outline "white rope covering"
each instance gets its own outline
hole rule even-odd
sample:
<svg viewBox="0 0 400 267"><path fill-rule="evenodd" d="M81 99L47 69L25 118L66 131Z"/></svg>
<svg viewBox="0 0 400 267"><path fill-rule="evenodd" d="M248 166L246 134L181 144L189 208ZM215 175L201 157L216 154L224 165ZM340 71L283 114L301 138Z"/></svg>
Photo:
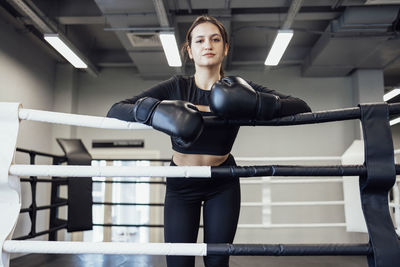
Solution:
<svg viewBox="0 0 400 267"><path fill-rule="evenodd" d="M11 165L9 171L10 175L21 176L46 176L69 177L182 177L211 178L211 168L208 166L158 166L140 167L118 166L76 166L70 165L66 166L62 165Z"/></svg>
<svg viewBox="0 0 400 267"><path fill-rule="evenodd" d="M111 118L93 116L85 115L79 115L75 114L54 112L38 110L28 109L19 109L19 118L23 120L37 121L42 122L61 124L67 125L88 127L108 129L134 129L138 130L145 129L152 129L152 127L139 123L133 122L129 122Z"/></svg>
<svg viewBox="0 0 400 267"><path fill-rule="evenodd" d="M260 229L289 228L334 228L338 227L339 228L346 227L346 223L305 223L303 224L238 224L238 228L247 228Z"/></svg>
<svg viewBox="0 0 400 267"><path fill-rule="evenodd" d="M35 253L58 254L129 254L152 255L172 255L195 256L206 256L207 252L207 244L203 243L196 244L192 243L133 243L111 242L98 242L100 243L80 242L52 241L19 241L12 240L4 242L3 251L10 253Z"/></svg>

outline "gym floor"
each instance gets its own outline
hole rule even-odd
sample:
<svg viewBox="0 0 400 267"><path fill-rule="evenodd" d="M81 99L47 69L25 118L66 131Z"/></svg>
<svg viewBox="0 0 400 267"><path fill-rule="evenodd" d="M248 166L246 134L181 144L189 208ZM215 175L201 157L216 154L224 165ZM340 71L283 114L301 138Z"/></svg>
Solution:
<svg viewBox="0 0 400 267"><path fill-rule="evenodd" d="M95 267L99 266L104 267L113 267L118 266L123 267L127 266L144 267L162 267L166 266L165 256L118 255L76 254L75 255L67 254L30 254L25 256L11 260L10 267L55 267ZM335 256L291 257L274 257L252 256L231 256L230 263L230 267L257 267L261 266L266 267L278 266L293 267L367 267L368 265L365 256ZM196 267L204 267L202 257L196 257Z"/></svg>

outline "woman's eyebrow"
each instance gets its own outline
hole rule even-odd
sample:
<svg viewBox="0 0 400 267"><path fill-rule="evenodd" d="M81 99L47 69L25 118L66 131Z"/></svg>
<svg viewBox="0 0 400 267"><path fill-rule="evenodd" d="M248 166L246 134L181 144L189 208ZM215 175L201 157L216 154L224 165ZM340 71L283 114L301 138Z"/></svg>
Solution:
<svg viewBox="0 0 400 267"><path fill-rule="evenodd" d="M221 35L217 33L213 33L215 34L210 35L210 37L218 36L221 37ZM203 38L206 36L202 35L198 35L198 36L193 37L195 38Z"/></svg>

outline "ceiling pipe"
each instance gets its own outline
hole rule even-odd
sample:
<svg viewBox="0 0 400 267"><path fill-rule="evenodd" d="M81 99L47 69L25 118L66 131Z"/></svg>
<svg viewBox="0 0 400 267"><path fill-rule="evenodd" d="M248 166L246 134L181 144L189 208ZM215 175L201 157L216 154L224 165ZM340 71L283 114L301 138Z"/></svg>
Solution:
<svg viewBox="0 0 400 267"><path fill-rule="evenodd" d="M301 7L303 0L293 0L290 6L285 20L283 23L281 28L279 29L265 61L264 65L269 66L277 66L281 60L293 36L293 31L291 28L295 18Z"/></svg>
<svg viewBox="0 0 400 267"><path fill-rule="evenodd" d="M167 60L170 67L177 67L179 71L182 66L182 61L180 57L179 50L176 39L174 31L160 31L159 37ZM170 27L170 25L167 14L164 4L163 0L153 0L158 19L161 27Z"/></svg>
<svg viewBox="0 0 400 267"><path fill-rule="evenodd" d="M117 27L113 28L104 28L105 31L120 31L137 32L155 32L170 31L174 31L174 28L170 27Z"/></svg>
<svg viewBox="0 0 400 267"><path fill-rule="evenodd" d="M186 1L188 8L188 13L191 14L192 14L192 9L191 0L186 0Z"/></svg>
<svg viewBox="0 0 400 267"><path fill-rule="evenodd" d="M164 5L163 0L153 0L154 5L156 10L157 16L161 27L170 27L170 26L166 10Z"/></svg>
<svg viewBox="0 0 400 267"><path fill-rule="evenodd" d="M293 0L288 11L287 17L286 18L281 28L283 30L291 29L290 28L294 21L295 17L298 13L300 9L303 2L303 0Z"/></svg>

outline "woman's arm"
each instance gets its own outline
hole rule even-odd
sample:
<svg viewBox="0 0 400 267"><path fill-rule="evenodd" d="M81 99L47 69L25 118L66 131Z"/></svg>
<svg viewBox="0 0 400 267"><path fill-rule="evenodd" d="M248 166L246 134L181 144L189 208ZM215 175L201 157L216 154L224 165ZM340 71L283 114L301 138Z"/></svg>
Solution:
<svg viewBox="0 0 400 267"><path fill-rule="evenodd" d="M310 112L311 110L305 102L298 98L293 97L278 93L275 91L245 80L243 78L232 76L225 77L215 83L212 87L210 98L210 107L212 111L222 118L233 119L269 120L277 117L281 117L306 112Z"/></svg>
<svg viewBox="0 0 400 267"><path fill-rule="evenodd" d="M170 135L180 146L185 147L190 146L200 135L203 129L203 120L202 116L194 105L186 101L178 100L174 100L177 96L177 91L179 86L177 83L178 79L174 77L159 84L135 97L115 103L108 112L107 117L115 118L127 121L132 121L150 125L155 129Z"/></svg>
<svg viewBox="0 0 400 267"><path fill-rule="evenodd" d="M263 86L257 84L250 81L247 81L251 87L255 90L259 92L271 94L278 96L280 99L280 109L277 113L277 117L281 117L298 114L299 113L311 112L311 108L309 107L307 103L299 98L288 95L285 95L278 92L274 90L269 89Z"/></svg>
<svg viewBox="0 0 400 267"><path fill-rule="evenodd" d="M140 99L145 97L149 97L154 98L158 100L165 100L170 99L170 96L173 89L176 88L176 77L172 77L164 82L162 82L138 95L128 99L123 100L112 105L110 109L107 114L107 117L116 118L121 120L130 121L135 121L133 108L135 103Z"/></svg>

